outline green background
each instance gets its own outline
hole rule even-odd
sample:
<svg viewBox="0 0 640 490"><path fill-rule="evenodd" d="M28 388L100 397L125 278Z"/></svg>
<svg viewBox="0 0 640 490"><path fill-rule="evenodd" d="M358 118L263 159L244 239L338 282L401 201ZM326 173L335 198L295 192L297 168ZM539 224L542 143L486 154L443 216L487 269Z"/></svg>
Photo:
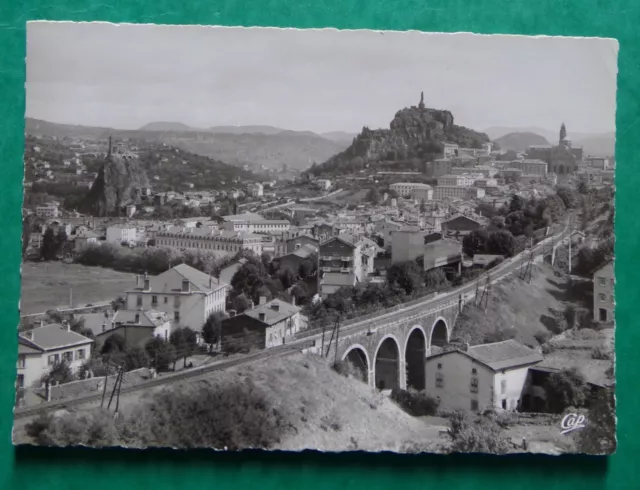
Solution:
<svg viewBox="0 0 640 490"><path fill-rule="evenodd" d="M157 0L36 1L2 0L0 10L0 204L3 228L0 234L1 321L0 400L0 488L76 489L91 490L122 488L187 489L198 487L222 489L241 488L280 489L399 488L528 489L613 489L640 488L639 462L640 432L635 422L640 402L637 392L640 370L635 347L640 339L640 321L634 321L633 306L640 294L637 269L638 231L636 217L640 172L635 172L634 156L640 137L638 106L640 90L640 2L632 0L456 0L421 1L310 0L186 0L182 3ZM13 388L17 345L15 331L18 319L23 163L25 22L35 19L176 24L187 24L407 30L610 37L620 40L617 110L616 285L617 312L618 451L613 457L545 456L494 457L488 456L399 456L390 454L246 453L226 454L209 451L139 451L11 447ZM571 97L571 87L558 85L557 90ZM533 59L531 77L545 76L536 71Z"/></svg>

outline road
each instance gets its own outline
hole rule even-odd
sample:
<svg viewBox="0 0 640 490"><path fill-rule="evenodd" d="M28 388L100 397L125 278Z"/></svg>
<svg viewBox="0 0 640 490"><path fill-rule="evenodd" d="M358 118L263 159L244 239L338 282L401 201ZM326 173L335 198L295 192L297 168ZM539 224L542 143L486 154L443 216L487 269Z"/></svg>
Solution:
<svg viewBox="0 0 640 490"><path fill-rule="evenodd" d="M420 317L431 311L436 311L458 302L460 295L465 300L475 293L476 283L473 282L440 294L432 295L407 303L341 324L341 338L382 325L388 325L397 322L405 322L413 317ZM239 358L224 360L172 374L166 374L140 384L122 390L122 395L132 392L189 379L195 379L206 376L212 372L242 365L269 358L287 356L318 345L322 335L322 328L316 328L305 332L285 345L249 354ZM490 271L491 284L500 281L520 268L523 263L523 257L528 257L531 252L535 254L541 251L543 247L550 248L550 242L556 243L568 234L568 226L561 233L543 240L531 249L505 261ZM102 398L101 392L76 398L52 402L42 405L19 408L14 411L14 420L30 418L44 410L59 409L94 403Z"/></svg>

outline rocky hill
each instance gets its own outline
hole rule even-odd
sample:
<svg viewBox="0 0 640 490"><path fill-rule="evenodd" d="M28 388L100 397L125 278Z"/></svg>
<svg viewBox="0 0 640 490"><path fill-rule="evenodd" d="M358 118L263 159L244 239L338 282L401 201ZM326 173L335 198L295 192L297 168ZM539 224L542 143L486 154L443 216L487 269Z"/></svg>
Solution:
<svg viewBox="0 0 640 490"><path fill-rule="evenodd" d="M104 216L121 215L124 207L130 204L136 204L140 202L140 189L149 187L149 181L146 173L137 157L131 154L109 151L104 163L98 172L96 179L87 195L80 205L78 210L96 216Z"/></svg>
<svg viewBox="0 0 640 490"><path fill-rule="evenodd" d="M363 167L366 163L385 162L402 162L415 159L426 161L442 155L444 142L456 143L462 147L473 148L480 148L483 143L489 142L489 137L485 134L454 124L454 117L450 111L425 108L422 99L419 105L405 108L397 112L388 129L380 129L372 130L365 127L348 148L320 165L316 165L310 172L316 175L327 173L349 173Z"/></svg>
<svg viewBox="0 0 640 490"><path fill-rule="evenodd" d="M531 132L516 132L512 133L509 133L495 140L501 149L507 150L511 150L519 152L526 151L530 146L539 145L550 145L546 138L538 134Z"/></svg>

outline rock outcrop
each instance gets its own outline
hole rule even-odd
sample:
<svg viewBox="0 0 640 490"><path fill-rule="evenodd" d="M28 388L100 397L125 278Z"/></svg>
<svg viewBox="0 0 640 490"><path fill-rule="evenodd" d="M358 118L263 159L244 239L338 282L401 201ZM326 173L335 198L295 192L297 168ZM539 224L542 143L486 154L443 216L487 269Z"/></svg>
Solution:
<svg viewBox="0 0 640 490"><path fill-rule="evenodd" d="M141 198L141 190L149 187L149 180L137 156L121 147L112 148L110 143L110 149L100 170L90 190L80 206L80 211L95 216L118 216L124 214L124 209L127 205L140 203Z"/></svg>
<svg viewBox="0 0 640 490"><path fill-rule="evenodd" d="M339 172L344 165L345 170L351 169L353 161L357 160L356 167L363 162L398 161L413 159L427 160L441 156L444 142L455 143L462 147L479 148L490 140L487 135L454 124L454 117L450 111L425 108L422 98L419 105L402 109L396 113L388 129L380 129L372 130L365 127L346 150L334 156L324 163L313 168L311 172L320 173L326 171Z"/></svg>

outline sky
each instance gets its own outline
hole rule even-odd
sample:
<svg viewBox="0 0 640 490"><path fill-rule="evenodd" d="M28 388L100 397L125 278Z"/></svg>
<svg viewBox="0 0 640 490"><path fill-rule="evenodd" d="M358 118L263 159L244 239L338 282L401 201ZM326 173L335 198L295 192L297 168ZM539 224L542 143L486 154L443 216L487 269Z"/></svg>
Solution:
<svg viewBox="0 0 640 490"><path fill-rule="evenodd" d="M612 39L505 36L481 36L470 34L429 34L417 32L310 30L280 29L30 22L27 28L27 51L26 116L53 122L134 130L152 121L174 121L197 127L225 125L269 125L292 130L359 132L363 127L386 128L399 109L418 104L422 90L426 107L451 111L457 124L480 130L493 126L535 126L556 131L563 121L569 132L601 133L615 130L615 101L618 44Z"/></svg>

